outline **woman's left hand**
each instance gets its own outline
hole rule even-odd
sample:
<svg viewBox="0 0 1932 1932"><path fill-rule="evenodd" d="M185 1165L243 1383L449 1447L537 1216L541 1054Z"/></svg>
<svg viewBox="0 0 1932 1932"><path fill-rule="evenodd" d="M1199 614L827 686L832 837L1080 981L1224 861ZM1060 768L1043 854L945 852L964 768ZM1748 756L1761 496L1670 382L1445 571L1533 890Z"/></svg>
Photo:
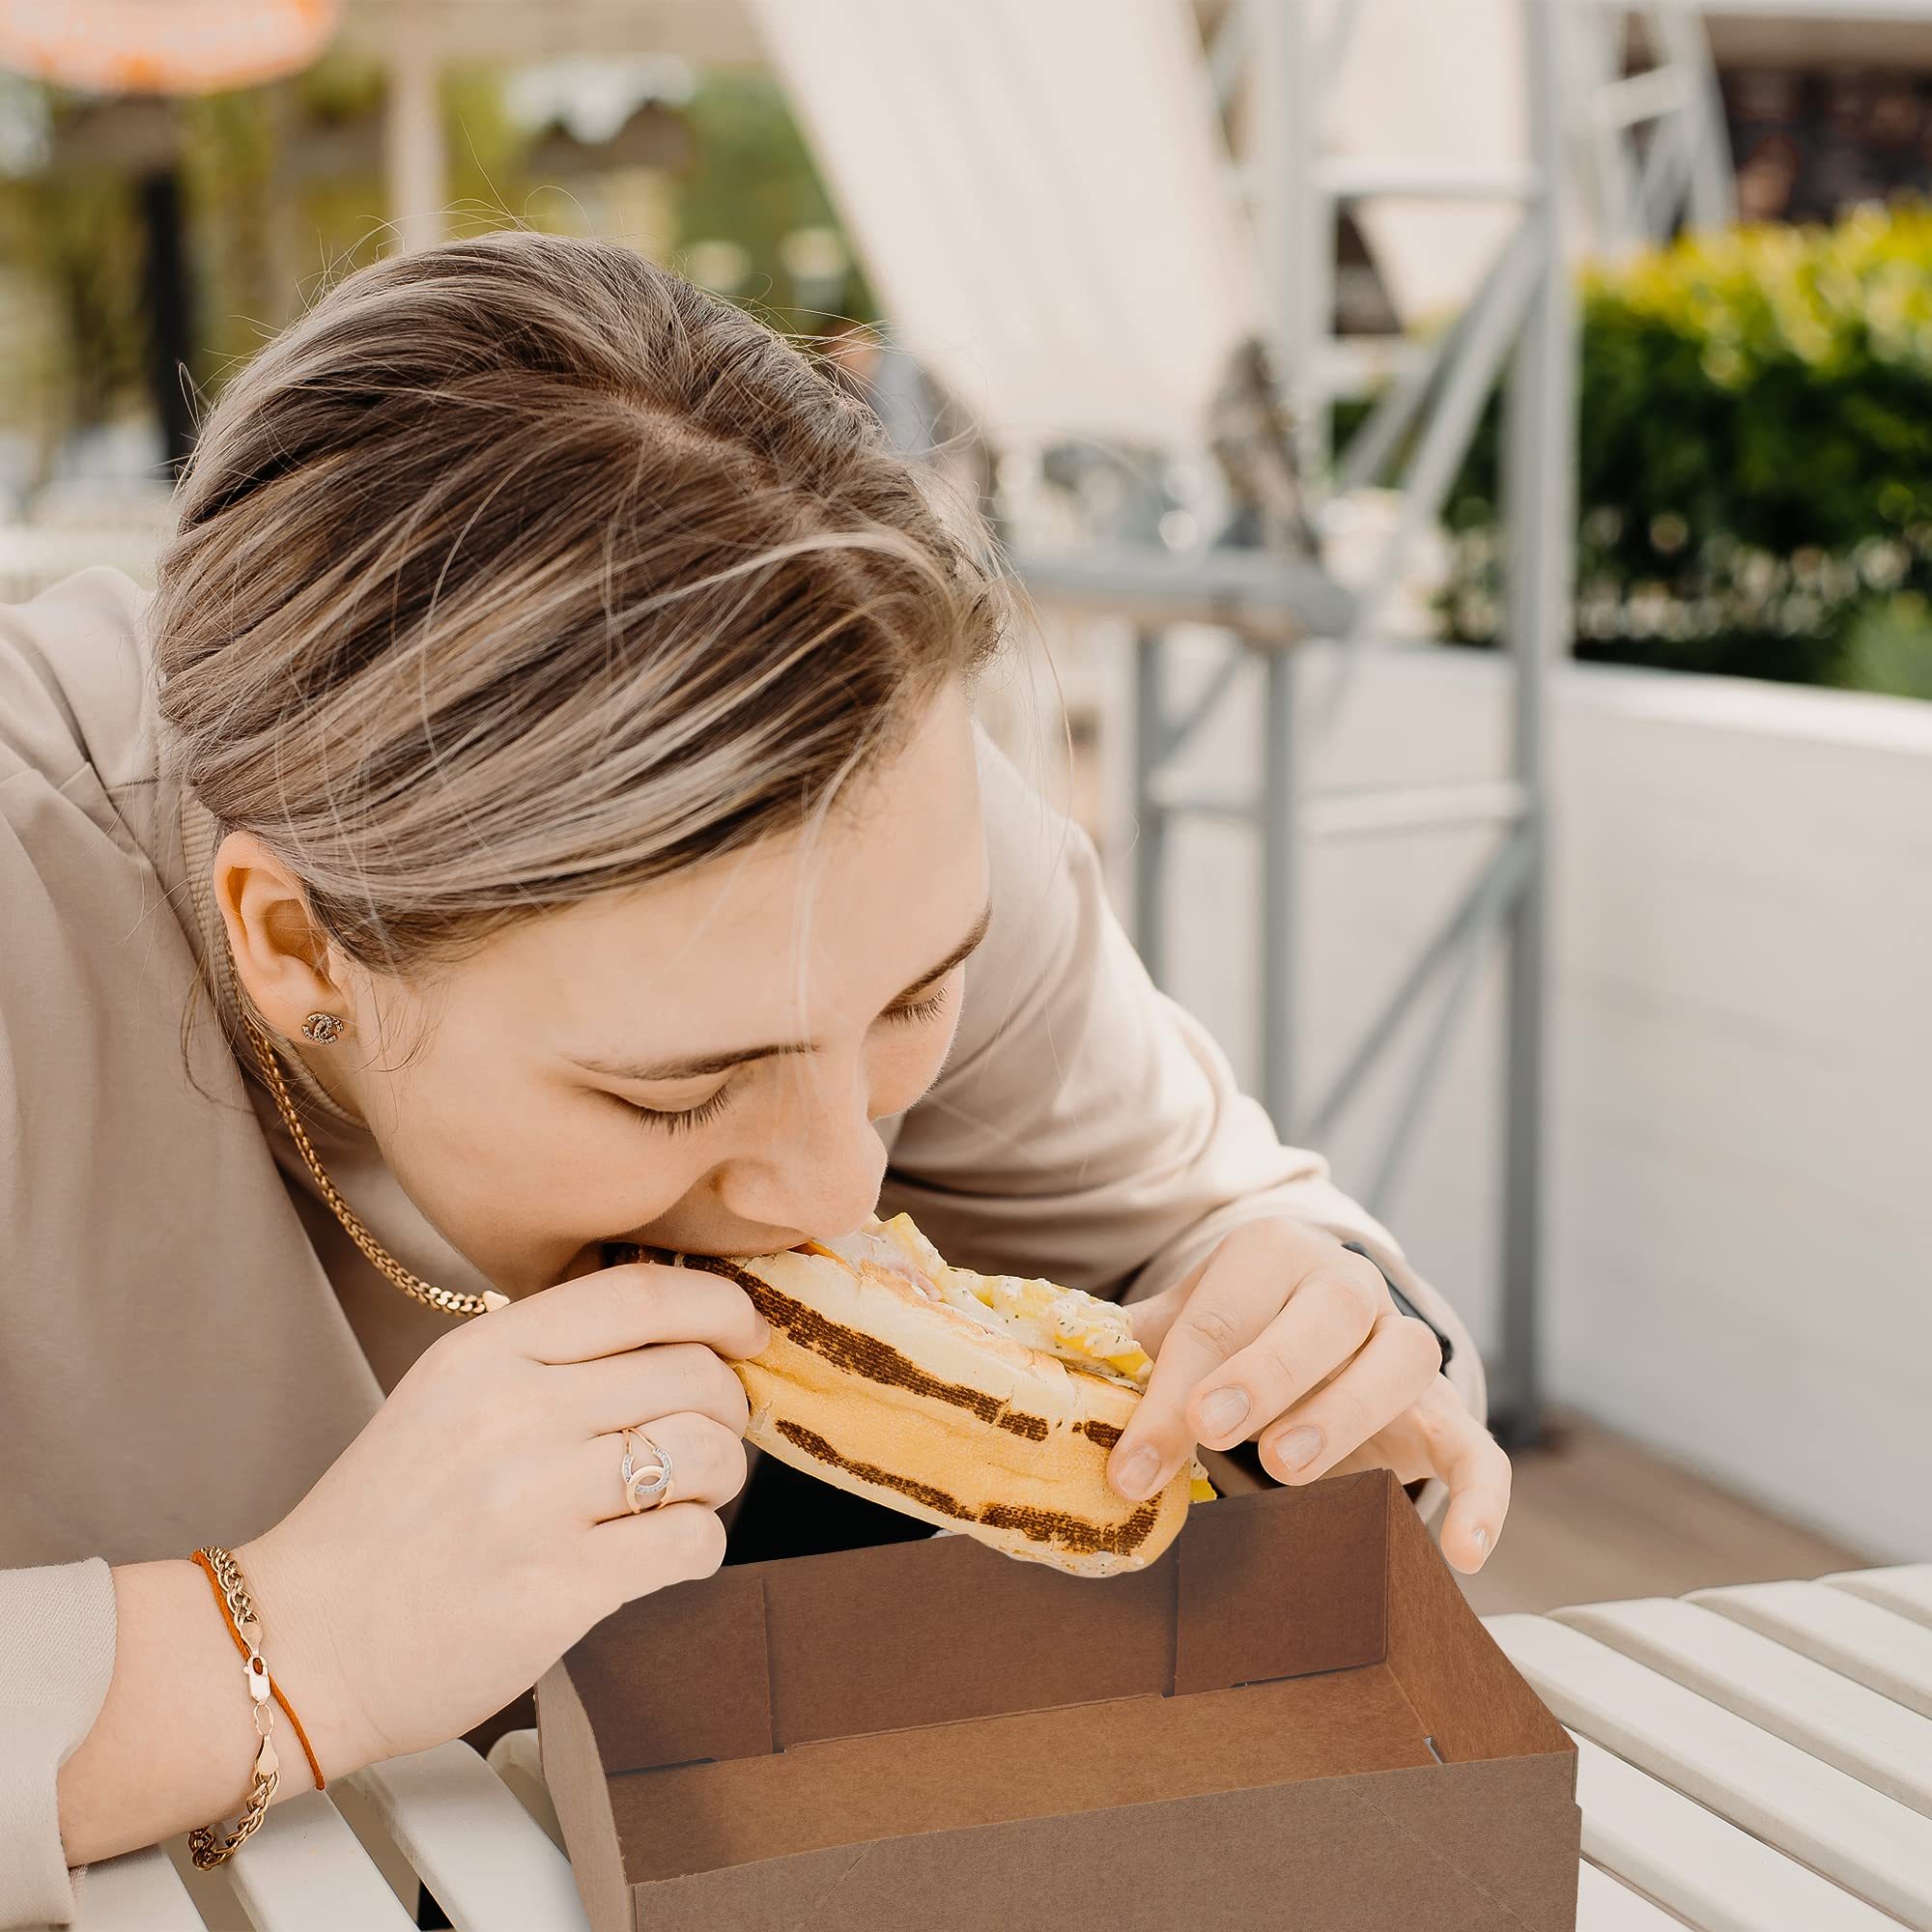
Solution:
<svg viewBox="0 0 1932 1932"><path fill-rule="evenodd" d="M1169 1482L1198 1442L1216 1450L1258 1436L1263 1466L1280 1482L1299 1486L1330 1473L1386 1466L1404 1483L1439 1476L1451 1496L1440 1538L1444 1556L1465 1573L1479 1569L1494 1546L1508 1508L1512 1473L1507 1458L1441 1373L1439 1345L1427 1325L1399 1312L1376 1264L1321 1231L1279 1217L1236 1228L1183 1282L1127 1310L1135 1335L1155 1361L1142 1406L1110 1457L1109 1480L1121 1494L1139 1500Z"/></svg>

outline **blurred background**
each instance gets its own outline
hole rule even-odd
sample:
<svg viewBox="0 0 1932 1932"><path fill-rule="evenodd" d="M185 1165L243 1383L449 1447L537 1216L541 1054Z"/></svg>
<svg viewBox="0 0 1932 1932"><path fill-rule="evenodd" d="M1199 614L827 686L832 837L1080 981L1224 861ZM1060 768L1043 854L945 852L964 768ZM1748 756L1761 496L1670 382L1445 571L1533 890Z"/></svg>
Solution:
<svg viewBox="0 0 1932 1932"><path fill-rule="evenodd" d="M0 599L103 562L145 580L204 401L330 278L381 253L515 222L630 244L814 344L871 396L895 440L981 500L1037 613L986 699L988 722L1097 838L1121 909L1159 982L1207 1020L1287 1135L1320 1147L1468 1319L1490 1360L1497 1431L1519 1453L1518 1510L1495 1561L1469 1588L1482 1609L1533 1608L1932 1555L1932 0L1628 6L1577 0L43 0L0 7Z"/></svg>

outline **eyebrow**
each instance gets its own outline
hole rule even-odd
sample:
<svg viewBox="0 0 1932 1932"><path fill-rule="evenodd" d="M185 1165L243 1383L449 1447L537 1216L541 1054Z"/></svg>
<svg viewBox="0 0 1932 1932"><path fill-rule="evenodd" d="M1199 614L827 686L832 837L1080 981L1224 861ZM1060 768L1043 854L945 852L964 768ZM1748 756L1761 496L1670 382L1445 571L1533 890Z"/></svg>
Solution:
<svg viewBox="0 0 1932 1932"><path fill-rule="evenodd" d="M717 1074L760 1060L811 1053L820 1049L814 1040L772 1043L642 1064L596 1055L568 1055L576 1066L604 1077L632 1082L669 1082ZM909 1005L971 955L983 941L991 923L992 906L989 901L964 939L942 959L903 989L890 1004L889 1008Z"/></svg>

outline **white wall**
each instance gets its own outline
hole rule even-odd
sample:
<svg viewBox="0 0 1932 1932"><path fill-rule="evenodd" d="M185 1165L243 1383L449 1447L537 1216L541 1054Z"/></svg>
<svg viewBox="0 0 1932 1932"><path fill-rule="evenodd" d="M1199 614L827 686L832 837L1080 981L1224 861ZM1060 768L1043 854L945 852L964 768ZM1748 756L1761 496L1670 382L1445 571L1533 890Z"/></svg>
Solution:
<svg viewBox="0 0 1932 1932"><path fill-rule="evenodd" d="M1555 1396L1878 1556L1932 1558L1932 704L1653 673L1570 667L1559 677L1548 1279L1549 1382ZM1317 1088L1481 854L1485 838L1462 833L1328 846L1310 857L1304 1058ZM1486 1334L1494 1331L1499 980L1493 973L1426 1117L1410 1172L1387 1215L1416 1261ZM1365 674L1329 775L1343 781L1492 774L1503 765L1503 682L1493 659L1421 647L1388 653ZM1255 1072L1252 855L1238 831L1202 827L1179 838L1172 984L1217 1031L1245 1077ZM1236 700L1199 758L1222 777L1252 763L1258 706ZM1353 1122L1329 1149L1344 1184L1360 1187L1381 1122ZM1367 1115L1394 1104L1388 1080L1363 1098Z"/></svg>

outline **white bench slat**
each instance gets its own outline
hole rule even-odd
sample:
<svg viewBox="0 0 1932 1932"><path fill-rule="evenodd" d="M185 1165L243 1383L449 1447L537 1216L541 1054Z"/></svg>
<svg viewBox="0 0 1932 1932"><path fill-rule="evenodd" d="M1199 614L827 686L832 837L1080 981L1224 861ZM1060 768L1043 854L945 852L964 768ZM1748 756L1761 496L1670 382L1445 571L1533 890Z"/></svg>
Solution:
<svg viewBox="0 0 1932 1932"><path fill-rule="evenodd" d="M560 1823L543 1776L538 1732L532 1727L502 1733L492 1747L485 1760L559 1850L567 1852Z"/></svg>
<svg viewBox="0 0 1932 1932"><path fill-rule="evenodd" d="M1897 1932L1895 1919L1588 1739L1572 1732L1578 1748L1578 1802L1583 1813L1583 1851L1588 1859L1705 1932Z"/></svg>
<svg viewBox="0 0 1932 1932"><path fill-rule="evenodd" d="M76 1932L204 1932L204 1919L165 1850L156 1845L90 1863L78 1884L78 1913L73 1924Z"/></svg>
<svg viewBox="0 0 1932 1932"><path fill-rule="evenodd" d="M1544 1618L1519 1614L1486 1620L1491 1633L1560 1720L1802 1861L1922 1932L1932 1932L1932 1821L1575 1629ZM1666 1895L1640 1877L1636 1881L1655 1897Z"/></svg>
<svg viewBox="0 0 1932 1932"><path fill-rule="evenodd" d="M1586 1860L1580 1863L1576 1932L1683 1932L1683 1922Z"/></svg>
<svg viewBox="0 0 1932 1932"><path fill-rule="evenodd" d="M353 1925L359 1932L412 1932L414 1913L406 1912L385 1879L326 1793L311 1791L271 1807L262 1826L223 1869L229 1873L235 1892L259 1932L336 1932Z"/></svg>
<svg viewBox="0 0 1932 1932"><path fill-rule="evenodd" d="M1932 1817L1932 1721L1751 1629L1696 1605L1666 1599L1648 1599L1557 1611L1557 1619L1593 1636L1928 1817Z"/></svg>
<svg viewBox="0 0 1932 1932"><path fill-rule="evenodd" d="M569 1862L509 1788L469 1745L456 1742L371 1766L353 1774L351 1782L370 1801L383 1825L461 1932L590 1932Z"/></svg>
<svg viewBox="0 0 1932 1932"><path fill-rule="evenodd" d="M1856 1595L1917 1622L1932 1628L1932 1563L1880 1570L1839 1573L1819 1578L1821 1584Z"/></svg>
<svg viewBox="0 0 1932 1932"><path fill-rule="evenodd" d="M1796 1581L1748 1585L1696 1592L1689 1599L1746 1625L1862 1684L1894 1702L1932 1719L1932 1631L1857 1595L1810 1582Z"/></svg>

